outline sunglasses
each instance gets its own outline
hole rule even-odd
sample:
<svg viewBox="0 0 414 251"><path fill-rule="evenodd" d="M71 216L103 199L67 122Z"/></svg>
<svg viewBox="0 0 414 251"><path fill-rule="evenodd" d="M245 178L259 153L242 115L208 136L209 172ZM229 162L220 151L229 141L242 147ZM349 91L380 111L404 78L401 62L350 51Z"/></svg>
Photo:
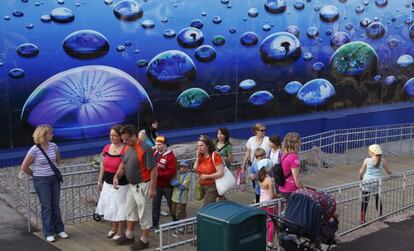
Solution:
<svg viewBox="0 0 414 251"><path fill-rule="evenodd" d="M259 130L256 131L264 132L267 130L265 129L261 129Z"/></svg>

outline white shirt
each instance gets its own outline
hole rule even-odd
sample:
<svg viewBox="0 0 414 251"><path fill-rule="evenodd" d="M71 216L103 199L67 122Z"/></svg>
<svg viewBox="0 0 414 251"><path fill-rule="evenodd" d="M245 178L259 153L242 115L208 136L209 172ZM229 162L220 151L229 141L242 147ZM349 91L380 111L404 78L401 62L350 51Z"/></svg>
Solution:
<svg viewBox="0 0 414 251"><path fill-rule="evenodd" d="M267 157L270 151L269 138L270 137L266 136L264 137L262 142L258 141L256 136L253 136L249 138L246 144L246 148L250 149L251 150L250 155L250 161L252 161L253 163L254 157L254 153L256 149L261 148L265 150L266 154Z"/></svg>

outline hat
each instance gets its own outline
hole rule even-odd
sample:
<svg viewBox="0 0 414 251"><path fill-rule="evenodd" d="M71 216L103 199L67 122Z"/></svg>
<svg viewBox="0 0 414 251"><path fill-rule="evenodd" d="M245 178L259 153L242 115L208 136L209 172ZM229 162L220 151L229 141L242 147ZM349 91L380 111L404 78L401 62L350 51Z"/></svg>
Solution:
<svg viewBox="0 0 414 251"><path fill-rule="evenodd" d="M381 148L378 144L374 144L369 146L369 151L373 153L375 155L382 155L383 153Z"/></svg>
<svg viewBox="0 0 414 251"><path fill-rule="evenodd" d="M177 165L178 167L183 166L190 168L191 165L189 160L179 160L177 163Z"/></svg>
<svg viewBox="0 0 414 251"><path fill-rule="evenodd" d="M167 140L165 136L157 136L155 141L158 142L162 143L168 146L169 146L167 142Z"/></svg>
<svg viewBox="0 0 414 251"><path fill-rule="evenodd" d="M268 171L273 168L273 163L270 159L264 158L266 159L262 159L258 161L257 162L258 171L259 171L263 168L265 168L267 172Z"/></svg>

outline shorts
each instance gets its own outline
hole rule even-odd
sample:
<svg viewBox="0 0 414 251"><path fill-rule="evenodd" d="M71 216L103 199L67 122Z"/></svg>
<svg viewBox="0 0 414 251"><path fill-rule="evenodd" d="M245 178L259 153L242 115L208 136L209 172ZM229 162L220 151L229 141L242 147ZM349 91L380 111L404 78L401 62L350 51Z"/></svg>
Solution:
<svg viewBox="0 0 414 251"><path fill-rule="evenodd" d="M135 185L129 184L129 189L127 194L126 205L126 217L127 221L139 221L141 226L141 230L146 230L152 227L152 199L147 196L148 191L150 186L150 182L142 182Z"/></svg>

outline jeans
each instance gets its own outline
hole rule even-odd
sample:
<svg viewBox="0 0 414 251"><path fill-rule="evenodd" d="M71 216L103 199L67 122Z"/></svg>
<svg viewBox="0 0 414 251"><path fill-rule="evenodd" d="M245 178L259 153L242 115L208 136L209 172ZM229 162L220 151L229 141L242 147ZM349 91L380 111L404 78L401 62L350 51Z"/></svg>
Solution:
<svg viewBox="0 0 414 251"><path fill-rule="evenodd" d="M156 191L156 196L153 200L152 216L153 222L153 226L154 226L158 227L159 223L161 207L161 203L162 197L163 196L166 198L170 213L171 214L172 201L171 200L173 191L173 187L167 188L165 188L157 186Z"/></svg>
<svg viewBox="0 0 414 251"><path fill-rule="evenodd" d="M41 206L41 216L44 236L46 237L54 235L64 231L64 223L63 225L60 209L60 189L61 185L59 181L55 175L42 177L43 176L33 176L33 185L36 192L38 196Z"/></svg>

